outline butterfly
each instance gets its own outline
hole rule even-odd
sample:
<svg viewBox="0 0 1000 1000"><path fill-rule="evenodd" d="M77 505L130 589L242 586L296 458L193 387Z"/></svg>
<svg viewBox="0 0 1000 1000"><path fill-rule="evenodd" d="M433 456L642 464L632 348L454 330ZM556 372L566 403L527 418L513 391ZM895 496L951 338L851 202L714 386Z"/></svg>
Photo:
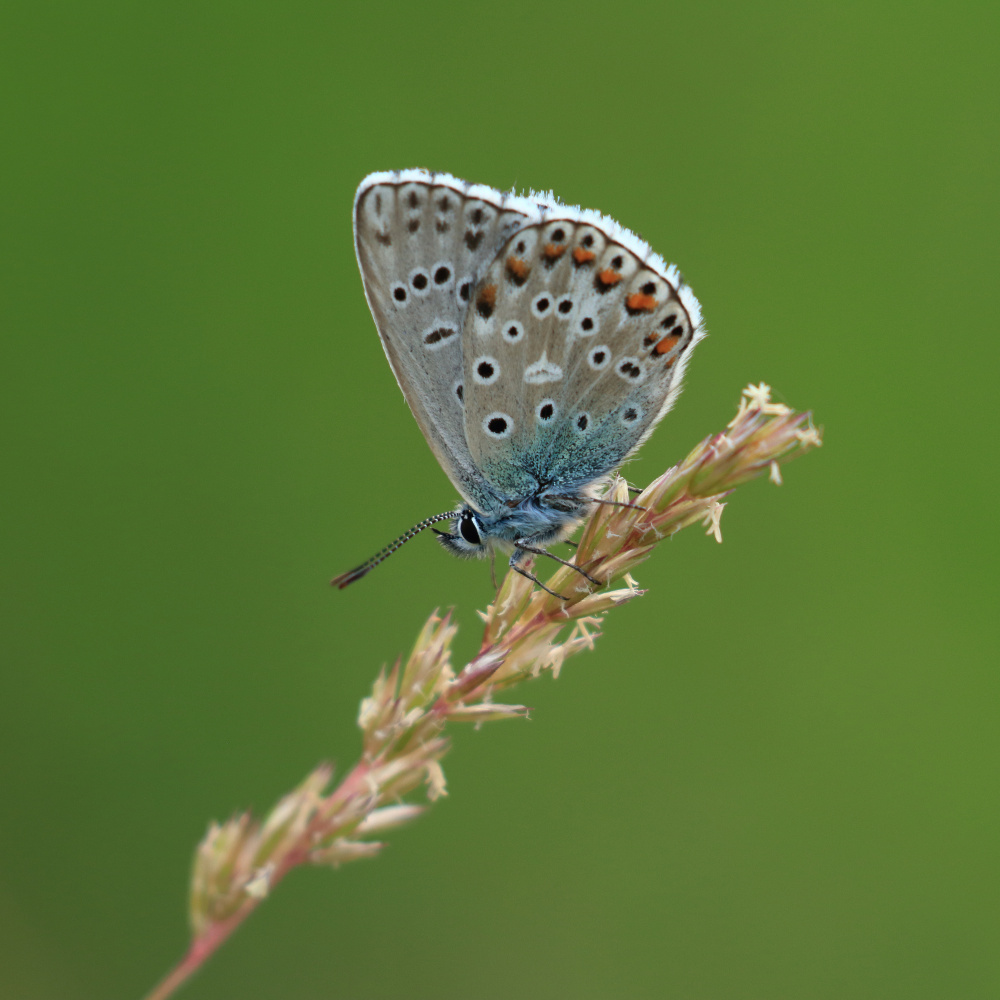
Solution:
<svg viewBox="0 0 1000 1000"><path fill-rule="evenodd" d="M679 274L635 235L601 213L560 204L551 194L522 197L423 170L372 173L359 185L354 202L355 249L367 300L391 369L428 444L463 500L459 507L423 520L363 564L331 581L341 588L361 578L421 530L449 520L450 530L433 529L446 549L463 558L508 551L510 567L543 587L524 564L538 554L571 566L544 547L567 537L596 502L601 485L642 443L675 401L692 348L704 335L700 305Z"/></svg>

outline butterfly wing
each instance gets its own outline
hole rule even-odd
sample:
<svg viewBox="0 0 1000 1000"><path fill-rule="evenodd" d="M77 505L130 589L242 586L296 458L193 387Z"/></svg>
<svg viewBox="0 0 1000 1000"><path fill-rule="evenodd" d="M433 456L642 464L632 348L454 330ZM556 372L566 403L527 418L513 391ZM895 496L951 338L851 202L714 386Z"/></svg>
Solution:
<svg viewBox="0 0 1000 1000"><path fill-rule="evenodd" d="M488 494L466 442L463 418L464 375L461 332L477 279L510 235L541 216L537 203L457 180L449 175L412 170L369 175L358 187L354 208L355 246L365 292L385 353L411 411L444 471L466 499L483 501Z"/></svg>
<svg viewBox="0 0 1000 1000"><path fill-rule="evenodd" d="M502 247L479 279L463 330L466 435L472 460L500 494L520 498L546 485L580 487L615 469L649 434L675 400L692 347L704 334L699 304L675 268L668 266L639 239L602 215L556 206L539 222L520 229Z"/></svg>

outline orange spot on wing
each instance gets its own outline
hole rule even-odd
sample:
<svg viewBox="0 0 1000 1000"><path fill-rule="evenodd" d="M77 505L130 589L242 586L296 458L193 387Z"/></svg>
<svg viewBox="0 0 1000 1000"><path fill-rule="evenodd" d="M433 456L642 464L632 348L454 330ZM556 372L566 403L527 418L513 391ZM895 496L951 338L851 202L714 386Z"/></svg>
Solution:
<svg viewBox="0 0 1000 1000"><path fill-rule="evenodd" d="M631 312L651 312L656 308L657 300L651 295L638 292L629 296L626 301L626 307Z"/></svg>
<svg viewBox="0 0 1000 1000"><path fill-rule="evenodd" d="M604 286L613 286L622 280L622 275L618 272L610 268L607 268L598 273L598 279Z"/></svg>
<svg viewBox="0 0 1000 1000"><path fill-rule="evenodd" d="M543 249L543 254L547 260L554 261L561 257L565 252L567 245L563 244L547 243Z"/></svg>
<svg viewBox="0 0 1000 1000"><path fill-rule="evenodd" d="M578 265L582 265L593 261L596 255L593 251L587 250L582 247L576 247L573 251L573 258Z"/></svg>
<svg viewBox="0 0 1000 1000"><path fill-rule="evenodd" d="M494 310L497 296L497 285L493 284L484 287L478 292L476 303L476 309L479 315L485 319L489 319Z"/></svg>
<svg viewBox="0 0 1000 1000"><path fill-rule="evenodd" d="M524 281L530 272L530 267L523 259L513 256L507 258L506 265L507 270L511 277L520 281Z"/></svg>
<svg viewBox="0 0 1000 1000"><path fill-rule="evenodd" d="M676 336L666 336L657 343L654 350L659 355L665 354L672 350L680 341L682 337Z"/></svg>

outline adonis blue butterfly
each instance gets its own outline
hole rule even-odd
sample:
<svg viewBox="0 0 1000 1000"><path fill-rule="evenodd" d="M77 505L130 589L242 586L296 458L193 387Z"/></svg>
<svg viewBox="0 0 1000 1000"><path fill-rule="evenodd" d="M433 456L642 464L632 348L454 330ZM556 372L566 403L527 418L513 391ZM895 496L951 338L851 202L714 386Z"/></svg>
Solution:
<svg viewBox="0 0 1000 1000"><path fill-rule="evenodd" d="M451 522L449 531L434 529L447 550L465 558L509 551L511 568L539 583L523 564L528 557L567 537L593 506L606 479L645 440L676 399L691 350L704 334L700 305L677 271L632 233L601 213L562 205L550 195L519 196L422 170L372 173L359 185L354 204L355 247L365 291L385 353L407 402L438 461L463 499L457 508L423 520L364 564L332 581L341 588L362 577L418 532L436 523Z"/></svg>

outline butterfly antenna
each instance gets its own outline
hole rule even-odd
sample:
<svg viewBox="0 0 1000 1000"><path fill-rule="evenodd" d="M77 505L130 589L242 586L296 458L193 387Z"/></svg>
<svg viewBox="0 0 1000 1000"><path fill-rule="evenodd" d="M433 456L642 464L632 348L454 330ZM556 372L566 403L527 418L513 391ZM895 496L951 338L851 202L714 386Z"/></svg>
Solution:
<svg viewBox="0 0 1000 1000"><path fill-rule="evenodd" d="M428 527L441 521L456 518L457 514L454 510L436 515L421 521L358 567L331 580L331 584L341 589L363 577L386 559L413 537Z"/></svg>

